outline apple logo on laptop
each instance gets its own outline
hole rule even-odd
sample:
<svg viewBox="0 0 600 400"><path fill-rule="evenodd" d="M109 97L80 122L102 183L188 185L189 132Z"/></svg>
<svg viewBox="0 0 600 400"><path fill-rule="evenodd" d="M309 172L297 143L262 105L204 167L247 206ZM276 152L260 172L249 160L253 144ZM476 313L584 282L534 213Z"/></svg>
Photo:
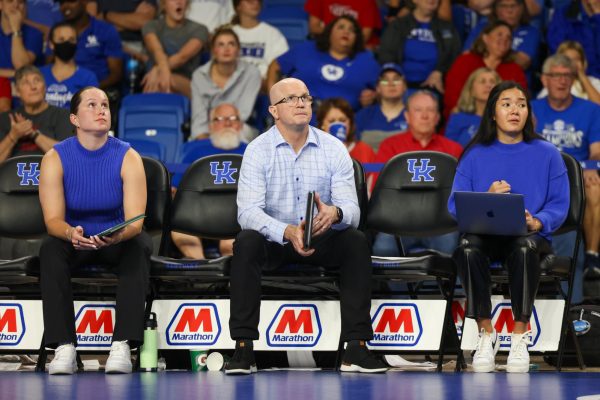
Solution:
<svg viewBox="0 0 600 400"><path fill-rule="evenodd" d="M487 217L492 218L496 217L495 216L493 210L490 210L486 212Z"/></svg>

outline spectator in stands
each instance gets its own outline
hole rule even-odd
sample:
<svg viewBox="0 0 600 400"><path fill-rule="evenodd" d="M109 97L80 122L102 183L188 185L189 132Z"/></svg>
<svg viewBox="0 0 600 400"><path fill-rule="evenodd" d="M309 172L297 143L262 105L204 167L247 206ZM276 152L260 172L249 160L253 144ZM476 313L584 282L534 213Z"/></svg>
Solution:
<svg viewBox="0 0 600 400"><path fill-rule="evenodd" d="M190 6L186 17L195 22L206 26L211 33L212 33L219 27L230 22L234 14L234 10L232 0L190 0Z"/></svg>
<svg viewBox="0 0 600 400"><path fill-rule="evenodd" d="M0 77L0 113L2 113L10 110L11 108L12 97L10 80L8 78Z"/></svg>
<svg viewBox="0 0 600 400"><path fill-rule="evenodd" d="M547 34L547 41L550 52L556 52L560 44L566 40L572 40L580 43L584 49L586 58L588 62L587 74L600 78L600 2L579 0L580 1L571 1L567 6L555 10L551 19L548 25Z"/></svg>
<svg viewBox="0 0 600 400"><path fill-rule="evenodd" d="M25 17L25 0L0 0L0 77L5 77L12 78L16 70L24 66L34 64L35 60L42 57L43 36L40 31L28 25L23 24Z"/></svg>
<svg viewBox="0 0 600 400"><path fill-rule="evenodd" d="M495 0L492 15L491 13L489 21L500 20L505 22L512 27L512 49L514 52L514 62L518 64L524 71L531 72L531 66L536 67L541 40L541 35L538 29L529 23L529 16L525 4L525 0ZM463 45L463 50L468 51L481 32L488 23L488 19L483 19L471 33Z"/></svg>
<svg viewBox="0 0 600 400"><path fill-rule="evenodd" d="M590 101L573 96L571 90L577 71L575 66L567 56L559 54L550 57L544 62L542 73L542 83L549 93L546 98L536 100L531 103L536 122L536 130L547 140L579 161L591 159L600 161L600 121L597 116L600 115L600 106ZM600 243L600 177L597 170L590 169L584 171L586 199L586 207L584 215L584 232L586 249L585 264L585 275L590 278L600 278L600 259L598 255ZM572 254L574 240L569 242L565 250L557 249L557 253ZM580 282L578 273L575 279ZM554 243L562 246L564 243Z"/></svg>
<svg viewBox="0 0 600 400"><path fill-rule="evenodd" d="M371 303L371 264L370 251L365 235L356 229L360 218L352 161L344 145L334 137L310 126L312 97L303 81L291 78L274 84L270 92L270 111L276 121L274 126L250 143L245 153L238 180L238 221L242 229L235 239L230 275L230 336L236 343L235 353L225 367L225 374L249 374L257 371L252 342L258 338L262 270L275 270L282 265L300 263L316 264L340 269L341 341L347 342L340 369L347 372L385 372L387 365L370 353L365 344L373 335L369 311ZM312 248L305 250L303 242L304 223L299 216L304 214L306 193L315 190L316 215L313 220Z"/></svg>
<svg viewBox="0 0 600 400"><path fill-rule="evenodd" d="M576 67L577 73L574 81L571 87L571 92L574 96L592 101L597 104L600 104L600 79L590 75L587 75L586 71L588 66L584 50L580 43L568 40L560 44L556 52L558 54L563 54L569 58ZM538 95L538 98L542 98L547 96L548 92L546 88L543 88Z"/></svg>
<svg viewBox="0 0 600 400"><path fill-rule="evenodd" d="M510 25L502 21L493 21L484 28L468 53L463 54L456 59L447 74L444 98L444 112L448 115L455 107L465 82L470 74L479 67L486 67L495 70L503 80L514 80L527 89L527 82L523 71L520 66L513 61L513 53L511 49L512 33Z"/></svg>
<svg viewBox="0 0 600 400"><path fill-rule="evenodd" d="M354 110L372 103L375 96L374 88L380 68L372 53L364 49L362 32L356 20L347 15L336 18L326 26L322 34L317 38L316 42L310 41L297 45L271 63L268 73L268 87L275 83L280 75L298 78L308 85L317 99L321 100L331 97L342 97L350 103Z"/></svg>
<svg viewBox="0 0 600 400"><path fill-rule="evenodd" d="M86 0L60 0L60 9L66 21L72 24L77 32L77 49L74 62L79 66L93 71L96 75L100 88L106 89L116 86L121 82L123 66L123 55L121 41L117 31L111 24L97 19L88 14L85 8Z"/></svg>
<svg viewBox="0 0 600 400"><path fill-rule="evenodd" d="M405 131L407 127L405 116L405 111L404 98L407 88L402 68L398 65L394 63L386 63L381 68L376 88L378 102L360 110L356 115L356 124L357 138L370 146L373 150L377 151L382 140L396 133Z"/></svg>
<svg viewBox="0 0 600 400"><path fill-rule="evenodd" d="M230 153L237 154L243 154L247 145L241 141L241 137L243 125L237 108L233 104L223 103L210 110L209 137L184 144L185 153L180 162L187 164L209 155ZM205 259L202 239L195 236L172 231L171 235L174 243L185 258L198 259ZM220 240L219 245L219 251L222 256L232 254L233 240ZM176 187L182 178L182 174L174 174L173 183Z"/></svg>
<svg viewBox="0 0 600 400"><path fill-rule="evenodd" d="M248 121L261 85L260 73L256 67L239 59L240 55L240 43L237 35L230 27L221 27L215 32L211 40L211 47L212 59L193 73L192 80L192 130L190 139L202 139L208 137L209 127L209 111L214 105L222 103L230 103L236 106L243 122Z"/></svg>
<svg viewBox="0 0 600 400"><path fill-rule="evenodd" d="M492 12L493 0L467 0L465 4L458 3L452 4L451 8L452 12L452 23L457 31L462 44L466 40L469 35L478 24Z"/></svg>
<svg viewBox="0 0 600 400"><path fill-rule="evenodd" d="M380 163L385 163L395 155L413 151L439 151L458 158L462 152L462 148L459 144L440 135L436 134L436 127L440 119L438 100L436 95L426 90L418 90L411 95L407 102L406 118L408 125L408 131L389 137L382 142L376 155L375 162ZM403 248L407 254L414 250L424 248L437 250L449 254L453 252L457 244L458 235L454 232L443 235L422 238L412 237L401 237ZM393 235L378 232L373 247L373 254L380 256L396 256L401 255Z"/></svg>
<svg viewBox="0 0 600 400"><path fill-rule="evenodd" d="M259 20L258 18L261 11L262 0L233 0L233 2L236 13L232 21L233 29L239 37L241 44L241 60L245 61L254 65L259 69L263 80L263 88L266 92L266 79L268 67L272 61L289 50L287 41L283 34L275 27Z"/></svg>
<svg viewBox="0 0 600 400"><path fill-rule="evenodd" d="M450 22L439 19L435 13L439 5L439 1L423 0L413 0L415 6L411 13L395 20L387 27L382 37L378 53L380 63L394 62L402 67L409 88L430 87L441 93L445 92L443 79L453 62L460 52L460 42L458 34Z"/></svg>
<svg viewBox="0 0 600 400"><path fill-rule="evenodd" d="M47 41L51 27L60 22L63 21L63 17L60 11L60 6L58 1L50 0L26 0L26 9L27 11L24 23L38 29L43 35L44 39L44 43Z"/></svg>
<svg viewBox="0 0 600 400"><path fill-rule="evenodd" d="M69 22L60 22L51 29L49 45L54 54L54 62L41 68L40 70L46 83L46 101L51 105L68 109L70 108L70 101L74 93L83 88L89 86L98 87L98 81L94 72L83 67L78 66L75 61L75 57L77 48L77 38L75 29Z"/></svg>
<svg viewBox="0 0 600 400"><path fill-rule="evenodd" d="M326 26L338 17L345 15L350 16L355 19L358 23L362 32L364 43L370 48L378 44L378 32L382 27L381 17L375 0L306 0L304 8L309 15L309 33L315 37L321 34L325 31Z"/></svg>
<svg viewBox="0 0 600 400"><path fill-rule="evenodd" d="M91 3L95 3L97 8L96 17L114 25L119 32L125 51L134 57L140 57L143 53L142 29L144 25L154 19L157 13L157 0L90 0Z"/></svg>
<svg viewBox="0 0 600 400"><path fill-rule="evenodd" d="M42 244L40 251L41 286L44 322L44 340L46 346L56 348L55 356L49 367L49 374L71 374L77 371L75 319L70 278L72 269L88 264L105 263L116 267L118 280L116 299L116 319L111 348L105 369L105 373L130 373L132 369L130 347L137 347L143 343L144 311L152 246L151 238L142 229L142 219L130 224L109 236L97 236L99 232L144 213L146 206L146 178L141 157L128 144L108 135L111 119L107 95L98 88L84 88L74 95L71 104L70 122L76 127L77 135L58 144L44 156L41 166L39 191L44 218L49 236Z"/></svg>
<svg viewBox="0 0 600 400"><path fill-rule="evenodd" d="M17 93L20 97L23 105L12 112L7 112L0 114L0 162L10 157L25 154L43 154L49 150L58 142L72 136L72 127L70 123L68 110L49 105L45 99L45 86L44 79L40 71L35 66L26 66L19 69L15 74L15 86Z"/></svg>
<svg viewBox="0 0 600 400"><path fill-rule="evenodd" d="M445 136L449 139L456 141L464 147L472 138L478 130L486 103L490 92L501 80L498 74L493 70L486 67L482 67L474 71L469 77L462 90L456 109L450 116L445 131Z"/></svg>
<svg viewBox="0 0 600 400"><path fill-rule="evenodd" d="M448 205L449 212L456 217L454 192L464 191L523 194L525 201L525 219L529 234L522 236L501 236L464 233L459 246L453 256L457 264L459 275L467 296L466 317L475 319L480 333L472 364L475 372L492 372L495 368L495 354L500 344L491 322L492 311L490 295L491 289L489 269L491 262L503 262L508 270L511 304L514 317L514 326L510 340L511 346L507 361L507 372L528 372L530 367L528 349L531 332L527 330L539 282L540 270L540 260L552 252L551 235L565 220L569 206L569 183L566 168L560 154L555 147L540 138L534 131L531 109L526 91L517 83L511 81L498 84L490 94L479 129L473 141L466 149L458 165Z"/></svg>
<svg viewBox="0 0 600 400"><path fill-rule="evenodd" d="M354 112L348 102L341 98L330 98L323 101L319 106L316 117L318 127L324 131L330 133L342 141L345 145L351 157L362 163L372 163L375 158L375 154L372 148L367 144L356 139L356 135L354 119Z"/></svg>
<svg viewBox="0 0 600 400"><path fill-rule="evenodd" d="M142 30L145 46L150 54L151 60L147 65L147 72L142 81L144 92L178 93L191 98L191 78L194 71L200 64L200 52L208 40L209 32L205 26L185 18L185 13L189 4L188 0L160 0L160 10L161 18L148 22Z"/></svg>

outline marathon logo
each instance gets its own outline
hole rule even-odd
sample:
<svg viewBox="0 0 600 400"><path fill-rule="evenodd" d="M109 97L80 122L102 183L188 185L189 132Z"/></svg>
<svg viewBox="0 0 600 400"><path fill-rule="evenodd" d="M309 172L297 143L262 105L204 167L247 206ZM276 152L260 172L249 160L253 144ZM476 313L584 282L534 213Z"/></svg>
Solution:
<svg viewBox="0 0 600 400"><path fill-rule="evenodd" d="M17 303L0 303L0 346L17 346L25 335L26 329L23 310L21 305Z"/></svg>
<svg viewBox="0 0 600 400"><path fill-rule="evenodd" d="M384 303L379 306L372 319L372 324L374 332L374 337L368 344L373 347L386 346L391 346L414 347L419 341L423 331L418 308L414 303Z"/></svg>
<svg viewBox="0 0 600 400"><path fill-rule="evenodd" d="M452 304L451 311L458 337L460 338L462 334L462 328L465 320L466 304L466 300L454 300Z"/></svg>
<svg viewBox="0 0 600 400"><path fill-rule="evenodd" d="M497 305L494 309L492 315L492 323L497 333L501 348L510 348L511 340L511 333L513 332L514 324L514 319L510 302L504 302ZM541 333L540 325L535 306L534 307L527 330L531 330L530 340L533 347L537 342Z"/></svg>
<svg viewBox="0 0 600 400"><path fill-rule="evenodd" d="M116 309L115 305L109 304L85 304L77 311L75 323L78 347L110 347L114 330L114 325Z"/></svg>
<svg viewBox="0 0 600 400"><path fill-rule="evenodd" d="M317 307L313 304L283 304L277 311L274 317L267 328L267 344L271 347L313 347L317 344L322 333L322 328Z"/></svg>
<svg viewBox="0 0 600 400"><path fill-rule="evenodd" d="M167 327L166 334L166 341L169 345L176 346L206 346L215 344L220 336L221 330L221 326L217 308L214 303L185 303L180 305Z"/></svg>

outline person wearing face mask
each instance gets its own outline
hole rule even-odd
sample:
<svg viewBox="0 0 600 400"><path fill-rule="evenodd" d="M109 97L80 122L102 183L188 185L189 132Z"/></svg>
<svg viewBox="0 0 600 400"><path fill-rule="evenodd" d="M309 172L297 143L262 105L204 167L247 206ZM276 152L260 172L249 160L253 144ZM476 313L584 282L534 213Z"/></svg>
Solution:
<svg viewBox="0 0 600 400"><path fill-rule="evenodd" d="M51 105L68 109L73 94L84 87L91 86L97 87L99 83L96 76L92 71L77 65L75 61L75 55L77 47L77 37L75 28L69 22L62 22L53 26L50 32L49 39L50 37L49 46L55 57L53 63L45 66L40 69L43 75L47 85L46 96L46 101Z"/></svg>

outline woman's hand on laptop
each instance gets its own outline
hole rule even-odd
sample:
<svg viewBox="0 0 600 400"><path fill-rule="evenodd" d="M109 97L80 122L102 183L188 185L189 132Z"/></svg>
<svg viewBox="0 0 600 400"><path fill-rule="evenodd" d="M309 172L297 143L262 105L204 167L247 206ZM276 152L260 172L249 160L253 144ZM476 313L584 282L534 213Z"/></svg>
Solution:
<svg viewBox="0 0 600 400"><path fill-rule="evenodd" d="M509 183L507 181L503 180L498 180L493 182L490 186L488 190L488 192L493 193L508 193L511 191L511 187Z"/></svg>
<svg viewBox="0 0 600 400"><path fill-rule="evenodd" d="M540 220L532 216L528 210L525 210L526 224L529 232L530 231L541 231L542 227L542 224Z"/></svg>

